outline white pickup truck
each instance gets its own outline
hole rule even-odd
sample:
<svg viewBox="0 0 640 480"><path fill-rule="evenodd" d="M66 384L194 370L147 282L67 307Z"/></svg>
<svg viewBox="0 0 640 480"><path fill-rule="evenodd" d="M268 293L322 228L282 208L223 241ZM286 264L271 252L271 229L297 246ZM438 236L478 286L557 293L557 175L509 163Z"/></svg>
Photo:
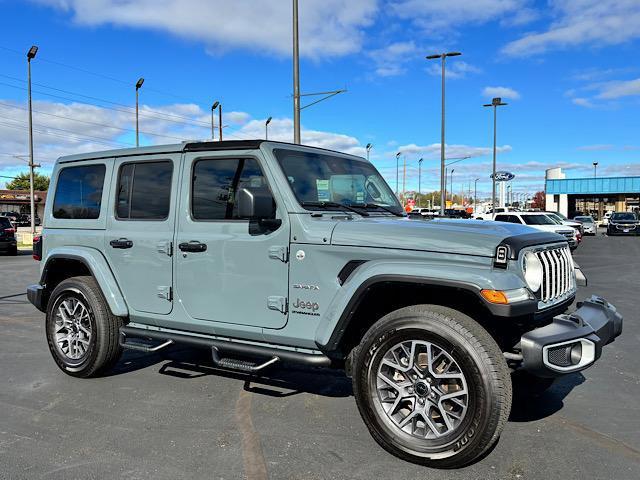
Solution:
<svg viewBox="0 0 640 480"><path fill-rule="evenodd" d="M520 211L519 209L512 207L497 207L494 213L494 209L489 209L483 213L478 213L473 215L473 218L479 220L493 220L495 215L501 213L513 212Z"/></svg>

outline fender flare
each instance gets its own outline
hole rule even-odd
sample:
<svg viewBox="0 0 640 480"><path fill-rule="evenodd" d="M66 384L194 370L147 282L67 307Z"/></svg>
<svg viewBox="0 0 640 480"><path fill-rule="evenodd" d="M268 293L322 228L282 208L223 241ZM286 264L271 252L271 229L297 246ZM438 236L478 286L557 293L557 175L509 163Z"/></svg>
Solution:
<svg viewBox="0 0 640 480"><path fill-rule="evenodd" d="M110 309L113 314L120 317L127 317L129 313L128 307L121 291L105 257L96 249L85 247L58 247L51 250L47 255L41 275L40 284L45 286L49 266L51 261L57 259L64 259L78 261L84 264L94 277L105 298Z"/></svg>

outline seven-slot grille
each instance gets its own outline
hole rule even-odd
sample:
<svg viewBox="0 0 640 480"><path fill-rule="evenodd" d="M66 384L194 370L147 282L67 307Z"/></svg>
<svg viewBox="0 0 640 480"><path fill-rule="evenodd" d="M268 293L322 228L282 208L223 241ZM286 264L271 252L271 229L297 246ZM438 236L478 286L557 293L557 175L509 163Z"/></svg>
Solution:
<svg viewBox="0 0 640 480"><path fill-rule="evenodd" d="M551 302L563 296L569 292L575 289L575 277L573 260L569 248L566 246L537 251L536 254L543 267L543 281L541 287L541 301L545 303Z"/></svg>

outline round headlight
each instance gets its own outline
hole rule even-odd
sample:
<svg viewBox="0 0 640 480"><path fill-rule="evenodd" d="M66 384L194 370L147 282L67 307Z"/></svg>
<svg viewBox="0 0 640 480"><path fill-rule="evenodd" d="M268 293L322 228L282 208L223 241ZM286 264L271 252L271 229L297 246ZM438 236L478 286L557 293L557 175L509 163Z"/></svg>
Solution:
<svg viewBox="0 0 640 480"><path fill-rule="evenodd" d="M527 252L523 259L523 270L525 281L532 292L536 292L541 286L543 278L543 268L541 262L535 254L531 252Z"/></svg>

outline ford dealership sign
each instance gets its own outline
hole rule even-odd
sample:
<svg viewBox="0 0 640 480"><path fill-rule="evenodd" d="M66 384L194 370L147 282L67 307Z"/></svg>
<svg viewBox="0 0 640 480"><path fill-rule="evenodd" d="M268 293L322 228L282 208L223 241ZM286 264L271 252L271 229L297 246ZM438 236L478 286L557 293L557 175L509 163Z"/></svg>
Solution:
<svg viewBox="0 0 640 480"><path fill-rule="evenodd" d="M505 171L497 171L495 174L495 180L498 182L502 182L509 181L515 178L515 176L513 173ZM493 174L489 177L493 178Z"/></svg>

